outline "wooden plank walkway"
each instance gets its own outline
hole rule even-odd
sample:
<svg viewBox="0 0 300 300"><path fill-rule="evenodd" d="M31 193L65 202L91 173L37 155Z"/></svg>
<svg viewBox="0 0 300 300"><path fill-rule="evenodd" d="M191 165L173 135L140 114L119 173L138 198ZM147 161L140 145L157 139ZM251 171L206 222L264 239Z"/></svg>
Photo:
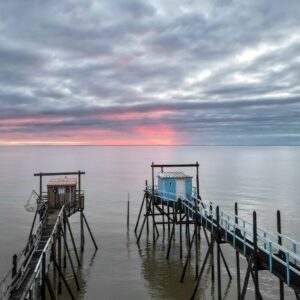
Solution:
<svg viewBox="0 0 300 300"><path fill-rule="evenodd" d="M27 295L25 295L28 291L30 285L33 279L35 269L38 262L41 258L43 250L51 235L54 227L57 221L58 216L61 209L54 209L49 211L45 224L43 227L39 240L38 240L31 256L27 264L26 271L22 274L22 278L19 279L19 283L17 287L12 291L10 299L15 300L23 299Z"/></svg>

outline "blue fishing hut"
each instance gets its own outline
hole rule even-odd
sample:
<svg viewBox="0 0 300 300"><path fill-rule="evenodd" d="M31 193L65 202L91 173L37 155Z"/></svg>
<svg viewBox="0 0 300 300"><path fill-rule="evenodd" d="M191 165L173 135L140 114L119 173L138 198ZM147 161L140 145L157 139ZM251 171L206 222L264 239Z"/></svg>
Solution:
<svg viewBox="0 0 300 300"><path fill-rule="evenodd" d="M160 172L158 175L158 192L162 198L166 201L177 201L179 197L182 199L187 198L185 199L190 199L192 195L192 176L188 175L187 176L184 172L180 172Z"/></svg>

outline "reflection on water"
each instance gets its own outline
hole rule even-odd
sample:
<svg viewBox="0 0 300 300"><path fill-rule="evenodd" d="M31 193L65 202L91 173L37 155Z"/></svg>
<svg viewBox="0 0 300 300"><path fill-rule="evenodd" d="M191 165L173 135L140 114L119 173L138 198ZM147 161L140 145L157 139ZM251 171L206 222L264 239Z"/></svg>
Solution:
<svg viewBox="0 0 300 300"><path fill-rule="evenodd" d="M151 178L151 163L192 163L200 161L200 189L203 200L216 202L226 211L233 212L234 202L239 202L239 211L242 216L251 219L254 208L258 213L258 224L272 230L276 227L276 210L281 209L283 231L299 241L300 187L300 148L294 147L0 147L0 277L10 267L12 254L19 251L25 245L33 215L24 211L24 205L32 189L38 187L38 183L32 174L41 171L65 171L82 170L87 172L82 182L86 197L85 213L100 249L93 258L94 247L86 231L86 243L82 266L78 271L82 288L76 295L78 299L189 299L195 284L194 255L189 265L184 283L179 282L184 262L179 260L179 242L173 244L169 261L165 259L167 248L167 235L164 240L162 232L154 248L150 230L149 241L144 233L138 248L133 231L143 195L144 181ZM236 299L235 262L234 252L227 245L221 245L234 279L229 283L226 271L222 266L222 290L227 299ZM278 299L278 281L265 271L259 273L263 299ZM199 299L216 299L216 283L211 282L210 266L208 266L203 276L198 295ZM70 221L76 242L80 243L80 224L78 216L73 216ZM127 232L126 219L127 196L130 192L130 228ZM206 243L202 238L201 251L201 260L207 251ZM253 286L251 280L247 299L253 299ZM75 287L72 274L68 272L68 279L74 291ZM243 279L247 262L241 260ZM290 291L286 291L286 299L295 299ZM68 295L64 294L60 299L68 299Z"/></svg>

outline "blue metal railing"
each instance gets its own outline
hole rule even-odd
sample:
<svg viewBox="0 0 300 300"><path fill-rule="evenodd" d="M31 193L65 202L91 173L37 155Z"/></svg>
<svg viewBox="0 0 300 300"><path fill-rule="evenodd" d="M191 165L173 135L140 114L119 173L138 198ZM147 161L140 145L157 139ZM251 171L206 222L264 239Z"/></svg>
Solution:
<svg viewBox="0 0 300 300"><path fill-rule="evenodd" d="M270 232L257 226L257 241L258 249L266 254L268 258L268 268L271 273L273 270L273 262L276 261L284 267L286 271L285 277L287 285L290 285L291 271L300 276L300 243L283 234L276 232ZM236 242L239 241L243 246L242 253L245 257L247 248L253 249L253 224L240 216L230 214L222 210L219 210L220 216L220 227L224 232L224 239L227 240L230 234L232 237L232 246L236 249ZM188 216L193 219L200 215L203 221L204 219L203 226L212 232L217 229L217 223L216 206L211 203L208 204L201 200L197 196L196 190L194 187L193 194L189 199L185 198L181 199L181 207ZM154 196L166 201L173 201L178 198L175 194L159 191L155 185L154 187ZM152 187L148 185L147 190L152 196ZM281 244L278 243L280 237L281 239Z"/></svg>

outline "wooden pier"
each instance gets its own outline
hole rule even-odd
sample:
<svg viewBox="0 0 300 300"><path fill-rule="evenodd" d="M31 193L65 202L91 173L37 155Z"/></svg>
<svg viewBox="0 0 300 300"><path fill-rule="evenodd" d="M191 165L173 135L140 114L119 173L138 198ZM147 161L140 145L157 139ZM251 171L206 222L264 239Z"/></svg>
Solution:
<svg viewBox="0 0 300 300"><path fill-rule="evenodd" d="M228 245L235 253L237 287L236 300L245 299L250 278L252 278L255 289L255 299L262 299L259 277L259 272L264 270L277 277L279 288L279 299L284 300L284 285L288 286L294 290L296 300L300 298L300 243L281 233L281 218L280 211L277 211L277 230L273 233L258 227L256 214L254 210L252 223L238 216L238 204L234 203L234 214L229 214L211 203L207 203L200 197L199 178L199 163L194 164L152 164L152 185L148 185L147 180L143 199L135 229L138 244L146 224L147 237L152 230L153 244L157 243L159 235L158 225L162 225L163 235L167 230L168 238L168 243L166 259L169 259L171 248L175 240L175 235L179 233L179 244L180 248L179 259L183 260L183 246L187 244L186 255L183 269L179 278L180 282L184 282L186 272L193 252L195 259L195 288L187 298L195 299L206 265L211 257L211 281L217 281L217 291L219 300L223 297L222 289L221 270L222 264L226 270L230 281L233 277L222 249L223 245ZM156 187L155 182L154 169L159 168L163 174L165 168L183 168L195 168L196 185L191 194L181 195L177 193L166 191L160 183ZM201 232L203 232L207 247L207 251L202 262L199 258L201 238ZM240 269L240 257L245 257L248 266L244 280L242 281ZM184 231L187 243L183 243ZM168 184L173 185L169 180ZM140 225L142 215L143 219Z"/></svg>
<svg viewBox="0 0 300 300"><path fill-rule="evenodd" d="M12 268L8 272L0 284L0 300L10 299L15 300L23 299L25 300L46 299L47 295L53 300L57 299L57 295L62 294L63 283L71 299L75 299L74 293L70 287L64 275L68 260L71 268L77 289L80 290L80 285L76 273L76 268L80 267L81 263L70 224L68 218L72 215L78 212L80 214L81 226L81 237L80 250L84 251L84 224L86 225L95 247L96 251L98 248L84 213L84 194L81 188L81 176L86 173L79 171L77 172L37 173L33 175L39 177L39 193L35 193L37 197L36 209L27 244L19 255L14 255ZM50 180L47 186L47 192L43 192L43 178L46 177L60 176L57 178ZM76 257L76 267L70 253L70 246L68 240L71 240L71 245ZM76 175L77 179L66 177ZM71 239L66 238L68 233ZM36 225L38 217L40 222Z"/></svg>

